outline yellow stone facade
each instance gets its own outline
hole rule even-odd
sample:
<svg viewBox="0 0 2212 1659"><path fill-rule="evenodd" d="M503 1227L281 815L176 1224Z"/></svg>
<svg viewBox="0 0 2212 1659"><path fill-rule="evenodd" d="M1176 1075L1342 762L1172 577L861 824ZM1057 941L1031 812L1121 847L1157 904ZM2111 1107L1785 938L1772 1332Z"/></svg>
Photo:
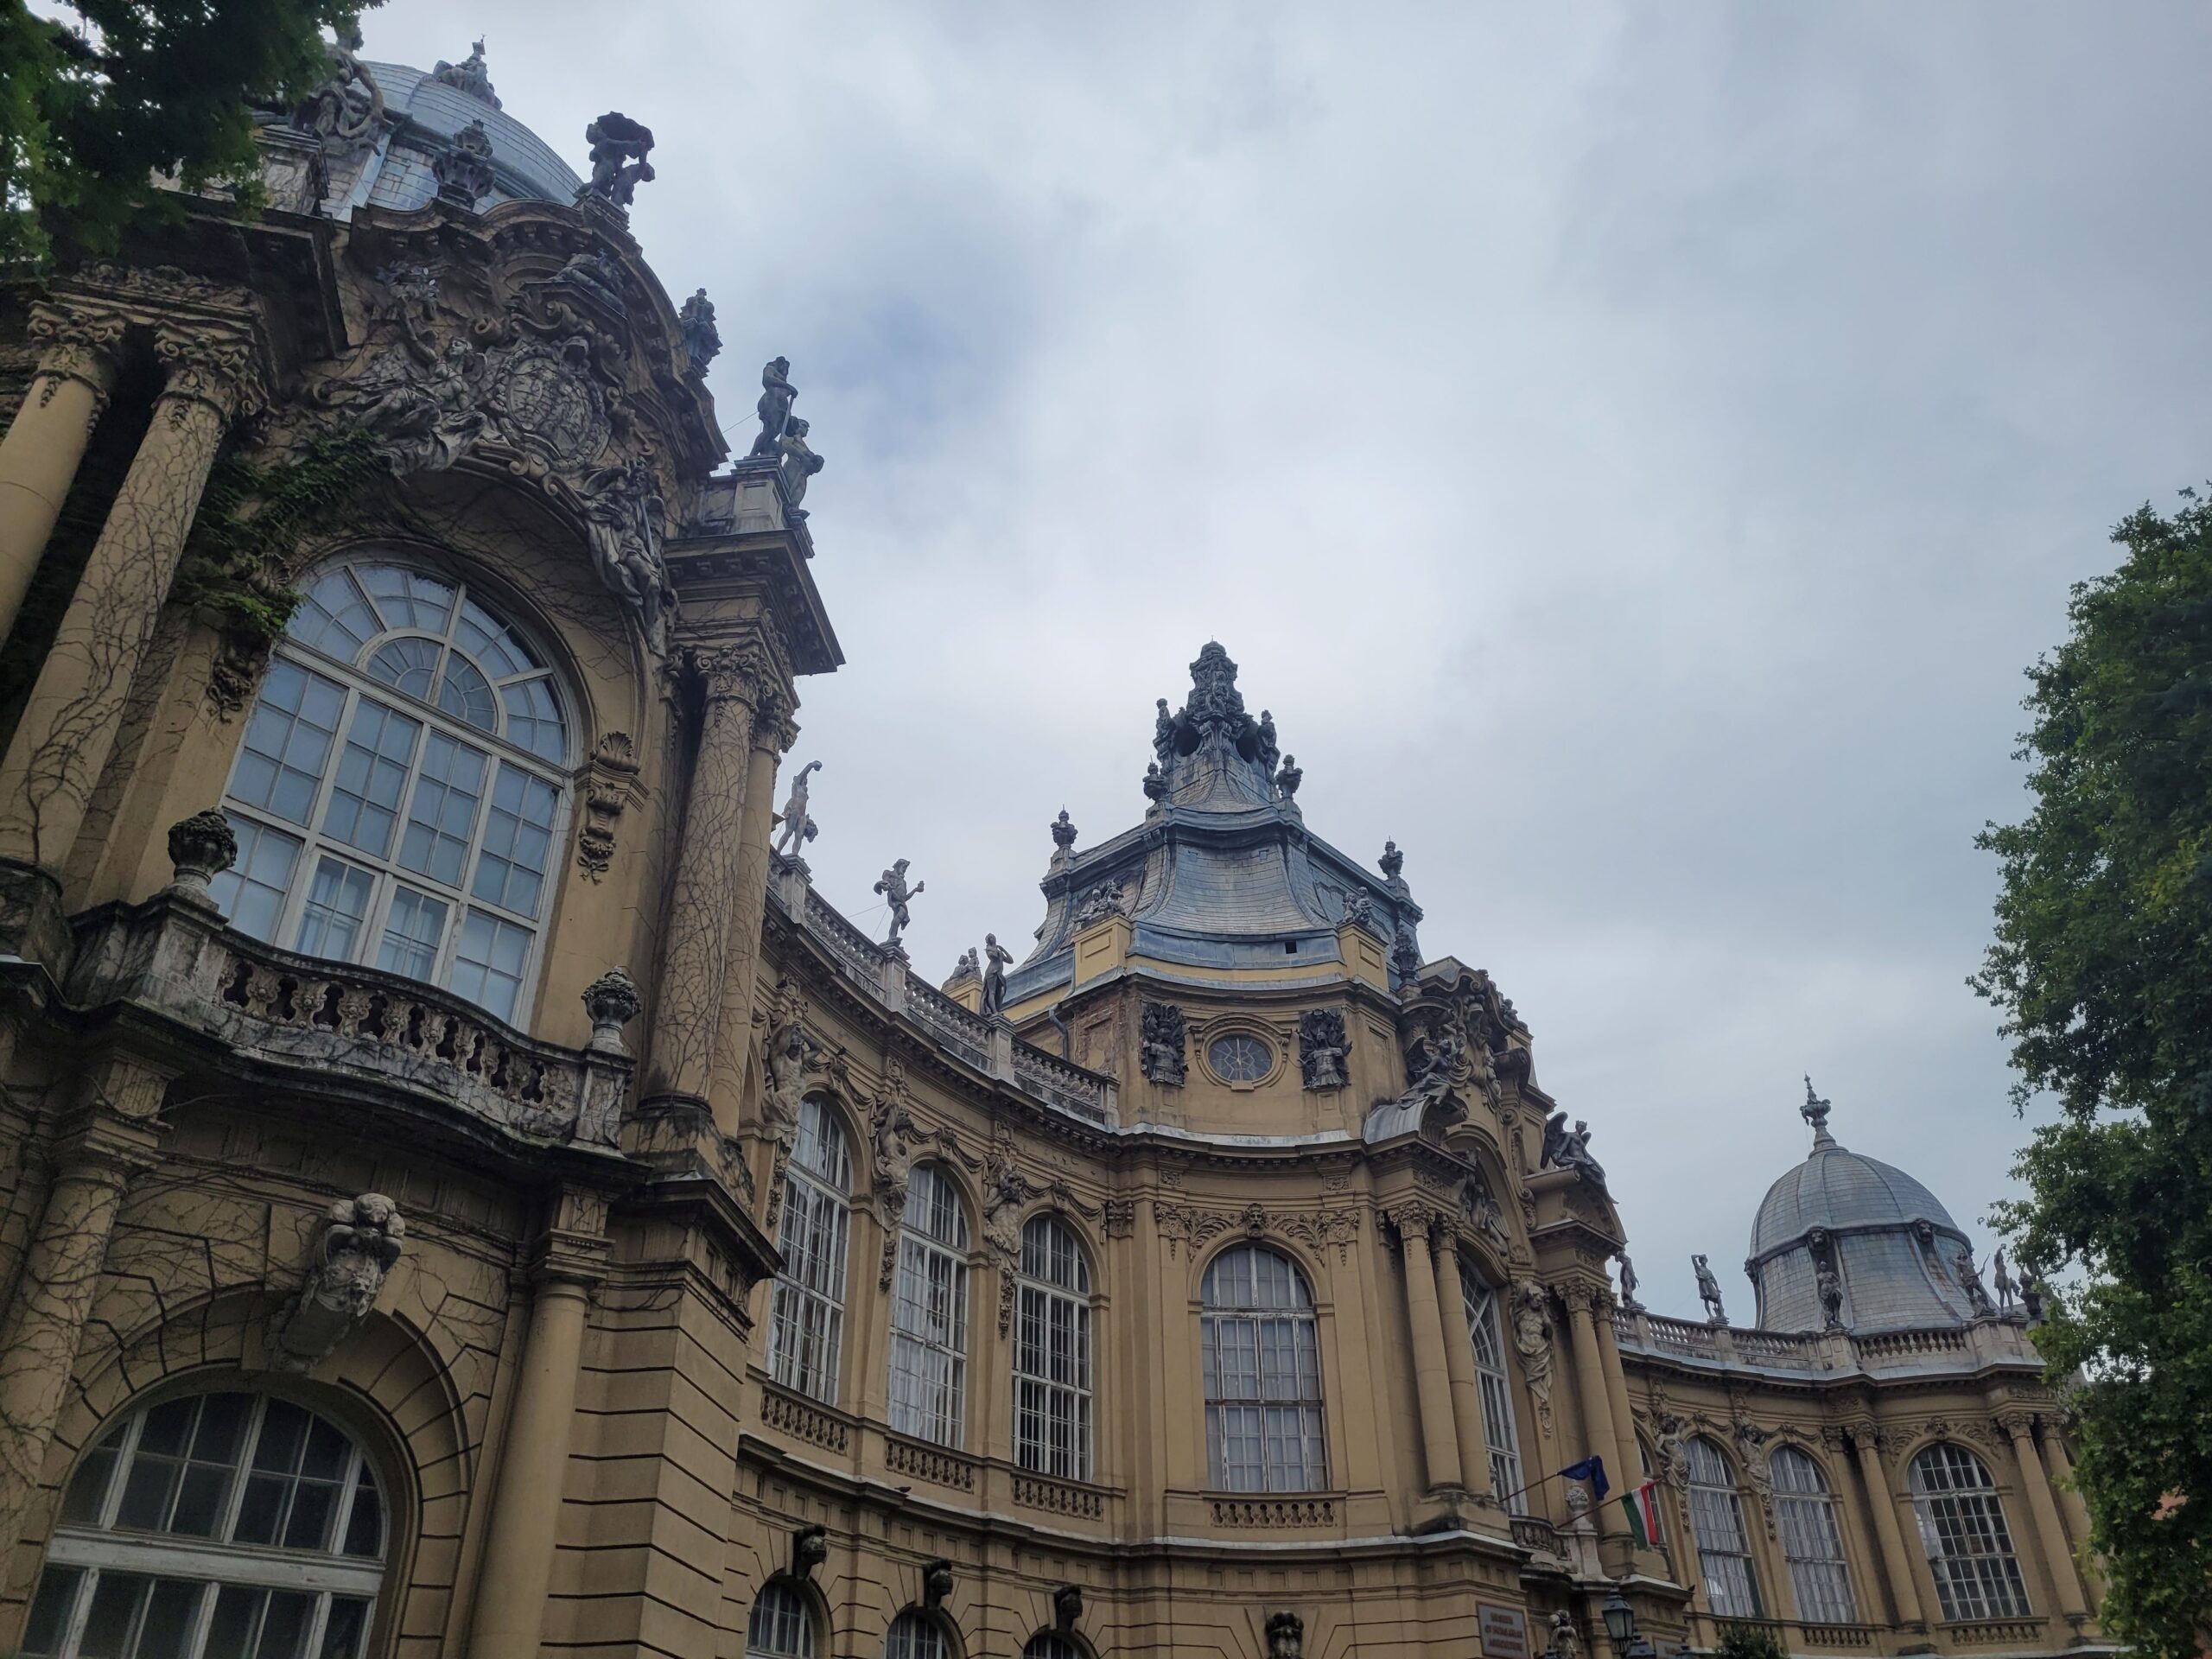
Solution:
<svg viewBox="0 0 2212 1659"><path fill-rule="evenodd" d="M410 204L347 183L363 153L282 122L270 128L271 207L244 227L201 213L162 242L7 296L0 316L0 622L20 675L0 723L0 1649L353 1655L1451 1656L1616 1650L1603 1612L1618 1591L1653 1650L1709 1649L1732 1624L1762 1625L1796 1655L2102 1651L2060 1417L2021 1320L1993 1314L1903 1330L1761 1331L1664 1319L1623 1302L1607 1269L1626 1242L1601 1179L1552 1159L1528 1031L1482 971L1405 952L1418 912L1398 875L1349 874L1278 779L1219 833L1164 786L1136 831L1093 852L1058 837L1045 887L1068 969L1014 968L1001 1017L975 971L938 986L840 916L774 841L801 680L839 664L788 462L725 457L696 310L670 302L610 198L455 184ZM212 468L365 433L391 476L251 580L312 595L272 652L177 585ZM1210 857L1306 859L1348 893L1334 919L1256 945L1147 923L1149 893L1081 890L1087 859ZM1942 1519L1998 1513L2010 1541L1990 1599L1936 1577ZM1618 1493L1653 1475L1657 1539L1553 1472L1599 1453ZM1924 1451L1953 1447L1994 1484L1965 1507L1915 1485ZM441 156L435 113L457 79L378 118Z"/></svg>

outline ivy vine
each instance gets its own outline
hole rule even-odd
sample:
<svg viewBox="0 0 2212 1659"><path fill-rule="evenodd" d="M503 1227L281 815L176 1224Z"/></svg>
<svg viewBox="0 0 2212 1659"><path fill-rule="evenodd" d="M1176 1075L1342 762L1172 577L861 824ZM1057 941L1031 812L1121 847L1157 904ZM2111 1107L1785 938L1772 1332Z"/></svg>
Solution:
<svg viewBox="0 0 2212 1659"><path fill-rule="evenodd" d="M264 463L235 453L220 459L211 471L179 569L173 597L212 613L226 636L239 646L264 649L282 636L302 595L289 582L292 559L302 544L342 526L355 516L365 495L390 474L389 466L365 434L355 433L318 435L289 458Z"/></svg>

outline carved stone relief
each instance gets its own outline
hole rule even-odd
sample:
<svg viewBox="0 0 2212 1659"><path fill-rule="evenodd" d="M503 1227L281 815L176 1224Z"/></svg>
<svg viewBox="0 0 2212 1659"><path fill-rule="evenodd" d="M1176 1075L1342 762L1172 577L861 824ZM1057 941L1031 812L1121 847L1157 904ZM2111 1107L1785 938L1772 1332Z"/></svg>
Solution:
<svg viewBox="0 0 2212 1659"><path fill-rule="evenodd" d="M639 797L639 765L629 734L610 730L597 743L584 780L583 812L577 841L577 865L596 884L608 870L616 845L615 828L625 810Z"/></svg>
<svg viewBox="0 0 2212 1659"><path fill-rule="evenodd" d="M1157 1085L1183 1087L1187 1077L1186 1032L1184 1013L1177 1005L1145 1001L1141 1007L1141 1064L1144 1077Z"/></svg>
<svg viewBox="0 0 2212 1659"><path fill-rule="evenodd" d="M271 1319L268 1346L273 1366L281 1370L304 1371L319 1363L368 1317L385 1279L402 1255L406 1226L392 1200L380 1194L366 1193L330 1205L314 1261L302 1284Z"/></svg>

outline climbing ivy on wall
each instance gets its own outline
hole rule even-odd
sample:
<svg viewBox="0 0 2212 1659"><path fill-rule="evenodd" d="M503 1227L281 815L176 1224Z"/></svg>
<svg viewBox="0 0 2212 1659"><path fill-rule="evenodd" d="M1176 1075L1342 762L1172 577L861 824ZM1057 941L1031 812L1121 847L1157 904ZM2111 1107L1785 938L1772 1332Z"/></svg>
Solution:
<svg viewBox="0 0 2212 1659"><path fill-rule="evenodd" d="M274 461L255 461L240 453L225 456L213 467L180 567L173 598L213 613L227 637L241 645L265 646L281 636L301 596L289 581L297 549L348 523L371 488L390 476L388 465L364 435L350 434L317 435L293 455Z"/></svg>

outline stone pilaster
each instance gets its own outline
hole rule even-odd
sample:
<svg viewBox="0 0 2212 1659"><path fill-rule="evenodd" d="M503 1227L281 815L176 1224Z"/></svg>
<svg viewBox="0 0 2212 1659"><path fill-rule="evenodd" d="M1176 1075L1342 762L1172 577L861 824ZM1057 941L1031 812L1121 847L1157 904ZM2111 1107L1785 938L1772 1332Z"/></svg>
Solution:
<svg viewBox="0 0 2212 1659"><path fill-rule="evenodd" d="M1641 1455L1636 1434L1633 1413L1614 1323L1615 1309L1610 1293L1599 1292L1592 1306L1592 1317L1619 1458L1618 1465L1609 1460L1615 1491L1624 1491L1639 1484L1643 1478Z"/></svg>
<svg viewBox="0 0 2212 1659"><path fill-rule="evenodd" d="M89 798L116 741L124 702L153 635L213 459L231 421L252 392L257 370L256 348L243 334L164 326L156 330L156 348L167 376L151 421L89 558L0 767L0 863L11 868L16 891L30 890L29 907L47 910L25 924L13 904L7 919L18 953L55 963L67 944L59 933L60 874L83 822Z"/></svg>
<svg viewBox="0 0 2212 1659"><path fill-rule="evenodd" d="M1460 1490L1463 1484L1442 1324L1438 1306L1437 1273L1431 1252L1430 1232L1437 1219L1427 1205L1412 1203L1390 1211L1389 1219L1402 1240L1408 1313L1413 1347L1427 1483L1430 1491Z"/></svg>
<svg viewBox="0 0 2212 1659"><path fill-rule="evenodd" d="M1462 1482L1471 1495L1479 1499L1496 1500L1491 1480L1486 1430L1482 1415L1479 1383L1475 1367L1471 1330L1467 1320L1458 1250L1447 1241L1434 1251L1435 1296L1441 1319L1452 1407Z"/></svg>
<svg viewBox="0 0 2212 1659"><path fill-rule="evenodd" d="M1596 1325L1597 1311L1602 1305L1602 1293L1586 1284L1572 1284L1562 1288L1561 1295L1569 1313L1571 1339L1580 1404L1588 1445L1581 1449L1582 1457L1595 1453L1606 1458L1609 1478L1617 1487L1621 1480L1612 1477L1611 1464L1618 1457L1619 1438L1615 1430ZM1597 1522L1601 1536L1625 1535L1625 1522L1618 1504L1609 1502L1595 1505Z"/></svg>
<svg viewBox="0 0 2212 1659"><path fill-rule="evenodd" d="M1848 1431L1867 1496L1869 1510L1897 1624L1909 1631L1925 1631L1926 1624L1901 1528L1898 1501L1891 1488L1879 1445L1879 1434L1871 1423L1854 1426Z"/></svg>
<svg viewBox="0 0 2212 1659"><path fill-rule="evenodd" d="M2035 1416L2031 1412L2009 1412L1999 1418L1999 1425L2010 1440L2040 1548L2062 1613L2077 1626L2087 1621L2088 1605L2060 1520L2056 1502L2034 1438Z"/></svg>
<svg viewBox="0 0 2212 1659"><path fill-rule="evenodd" d="M734 1123L739 1116L757 991L774 817L778 766L797 735L790 699L780 687L770 686L755 711L747 767L734 899L728 953L728 964L710 1088L714 1113L718 1122Z"/></svg>
<svg viewBox="0 0 2212 1659"><path fill-rule="evenodd" d="M690 659L701 682L703 702L699 740L683 816L656 1001L645 1098L650 1102L675 1097L706 1106L711 1102L716 1057L727 1053L741 1064L742 1047L721 1039L732 929L738 906L745 808L756 711L777 677L770 652L759 637L694 645ZM735 1133L734 1114L715 1124L723 1135Z"/></svg>
<svg viewBox="0 0 2212 1659"><path fill-rule="evenodd" d="M50 1153L54 1174L14 1296L0 1321L0 1539L17 1540L39 1488L45 1459L87 1317L93 1305L111 1233L127 1185L152 1162L158 1147L157 1112L169 1077L135 1061L112 1056L94 1063L82 1082L80 1096L59 1125Z"/></svg>
<svg viewBox="0 0 2212 1659"><path fill-rule="evenodd" d="M24 398L0 444L0 639L12 628L91 436L111 390L125 330L125 321L118 315L42 302L32 310L28 333L44 349Z"/></svg>
<svg viewBox="0 0 2212 1659"><path fill-rule="evenodd" d="M601 1194L573 1186L559 1195L554 1224L539 1249L529 1328L505 1441L471 1624L471 1659L534 1659L539 1651L572 1440L582 1344L592 1288L604 1274L607 1202Z"/></svg>
<svg viewBox="0 0 2212 1659"><path fill-rule="evenodd" d="M2043 1422L2043 1446L2065 1520L2075 1549L2075 1559L2082 1570L2085 1590L2093 1603L2101 1605L2103 1588L2093 1554L2092 1520L2076 1485L2060 1421L2047 1416Z"/></svg>

